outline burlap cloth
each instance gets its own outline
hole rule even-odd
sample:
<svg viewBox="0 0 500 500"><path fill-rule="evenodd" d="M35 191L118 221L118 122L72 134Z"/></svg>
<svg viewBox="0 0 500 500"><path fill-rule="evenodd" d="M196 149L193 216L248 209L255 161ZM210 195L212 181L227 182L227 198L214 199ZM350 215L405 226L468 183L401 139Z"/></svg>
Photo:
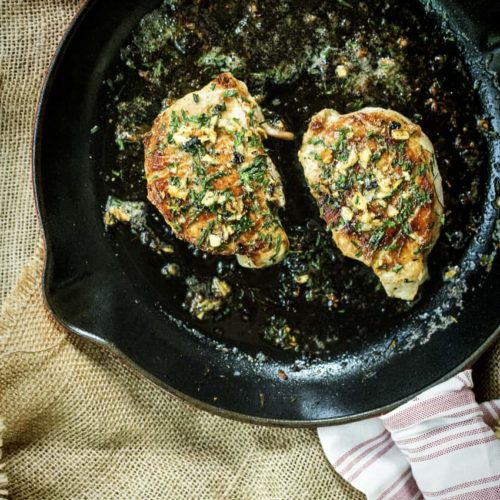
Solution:
<svg viewBox="0 0 500 500"><path fill-rule="evenodd" d="M125 499L201 498L208 499L356 499L363 498L331 470L324 458L315 433L309 430L272 429L226 420L195 409L132 373L110 354L68 333L56 324L44 307L40 287L43 254L32 201L30 178L30 135L35 103L43 76L58 40L81 2L65 0L0 0L0 67L1 75L0 162L0 300L4 299L0 321L0 414L5 424L3 457L9 480L9 491L13 499ZM500 344L477 365L475 372L480 399L498 397L500 393ZM0 498L3 490L3 471L0 467ZM17 286L11 290L23 267Z"/></svg>

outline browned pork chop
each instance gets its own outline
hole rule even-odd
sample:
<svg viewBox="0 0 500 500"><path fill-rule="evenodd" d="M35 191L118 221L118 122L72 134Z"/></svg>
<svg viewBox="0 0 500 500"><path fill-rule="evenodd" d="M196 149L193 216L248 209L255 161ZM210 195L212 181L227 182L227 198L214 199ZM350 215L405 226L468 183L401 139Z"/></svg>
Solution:
<svg viewBox="0 0 500 500"><path fill-rule="evenodd" d="M223 73L201 90L189 94L176 101L160 113L145 141L145 169L149 200L157 207L178 238L184 240L209 253L223 255L236 254L239 263L245 267L265 267L281 261L288 250L288 239L279 219L278 210L285 205L281 179L262 142L269 134L285 139L294 138L291 133L271 128L266 122L260 108L244 84L229 73Z"/></svg>
<svg viewBox="0 0 500 500"><path fill-rule="evenodd" d="M299 156L311 191L339 249L347 256L360 261L371 267L379 278L389 296L411 301L428 275L427 258L438 237L443 220L443 198L442 185L432 144L421 128L397 112L380 108L365 108L356 112L342 115L331 109L323 109L311 119Z"/></svg>

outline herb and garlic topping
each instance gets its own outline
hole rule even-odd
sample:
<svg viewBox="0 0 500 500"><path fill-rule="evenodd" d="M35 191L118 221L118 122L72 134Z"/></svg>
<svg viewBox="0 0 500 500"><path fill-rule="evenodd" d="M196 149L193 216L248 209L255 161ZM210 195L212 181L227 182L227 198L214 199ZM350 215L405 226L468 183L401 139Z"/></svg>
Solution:
<svg viewBox="0 0 500 500"><path fill-rule="evenodd" d="M332 232L334 241L343 253L372 267L389 296L410 300L414 298L420 285L427 277L426 259L438 236L443 220L443 199L441 182L432 145L420 127L394 111L377 108L366 108L343 116L326 108L312 118L299 155L311 192L317 201L323 218Z"/></svg>
<svg viewBox="0 0 500 500"><path fill-rule="evenodd" d="M223 73L200 91L191 93L175 102L160 113L145 141L145 168L149 199L158 209L178 237L207 252L222 255L236 254L240 264L245 267L265 267L281 261L288 250L288 239L278 216L278 209L285 204L281 179L262 142L269 135L285 139L293 138L292 133L271 128L265 121L262 112L245 85L228 73Z"/></svg>

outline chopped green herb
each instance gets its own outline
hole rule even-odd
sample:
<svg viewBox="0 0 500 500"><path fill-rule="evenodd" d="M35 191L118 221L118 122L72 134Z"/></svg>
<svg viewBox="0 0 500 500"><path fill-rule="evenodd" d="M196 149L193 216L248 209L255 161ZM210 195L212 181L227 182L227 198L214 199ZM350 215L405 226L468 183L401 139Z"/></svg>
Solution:
<svg viewBox="0 0 500 500"><path fill-rule="evenodd" d="M159 60L154 67L153 71L153 75L155 78L159 78L161 76L163 69L163 64L161 60Z"/></svg>
<svg viewBox="0 0 500 500"><path fill-rule="evenodd" d="M314 146L319 145L325 146L326 148L326 145L323 139L313 138L309 140L308 143L314 145Z"/></svg>
<svg viewBox="0 0 500 500"><path fill-rule="evenodd" d="M241 234L246 232L253 228L254 224L248 215L244 215L240 220L235 222L233 226L234 229L237 234Z"/></svg>
<svg viewBox="0 0 500 500"><path fill-rule="evenodd" d="M432 201L432 197L431 196L428 192L421 189L415 184L412 184L411 188L410 189L412 193L413 198L417 206L424 206L431 202Z"/></svg>
<svg viewBox="0 0 500 500"><path fill-rule="evenodd" d="M274 258L278 257L281 251L282 239L281 235L278 235L277 239L276 240L275 251Z"/></svg>
<svg viewBox="0 0 500 500"><path fill-rule="evenodd" d="M211 174L203 179L203 184L205 188L207 186L215 180L226 175L227 174L223 171L219 170Z"/></svg>
<svg viewBox="0 0 500 500"><path fill-rule="evenodd" d="M254 126L255 124L254 116L255 112L255 109L253 109L248 112L248 118L250 126Z"/></svg>
<svg viewBox="0 0 500 500"><path fill-rule="evenodd" d="M245 133L246 129L241 129L243 130L239 130L235 131L233 135L234 139L234 147L237 147L243 144L245 136Z"/></svg>
<svg viewBox="0 0 500 500"><path fill-rule="evenodd" d="M170 115L170 121L169 126L172 131L175 132L177 131L180 125L180 122L178 117L175 111L172 111Z"/></svg>
<svg viewBox="0 0 500 500"><path fill-rule="evenodd" d="M253 134L248 140L248 144L252 147L253 147L257 148L262 147L262 142L260 136L256 134Z"/></svg>
<svg viewBox="0 0 500 500"><path fill-rule="evenodd" d="M389 251L393 251L398 249L401 247L398 244L394 243L391 244L384 247L384 250Z"/></svg>
<svg viewBox="0 0 500 500"><path fill-rule="evenodd" d="M215 224L215 220L211 220L205 227L202 231L197 241L197 245L199 246L203 245L206 240L207 239Z"/></svg>
<svg viewBox="0 0 500 500"><path fill-rule="evenodd" d="M205 175L206 171L199 157L199 154L194 154L192 159L193 163L193 169L195 173L198 177L201 177Z"/></svg>
<svg viewBox="0 0 500 500"><path fill-rule="evenodd" d="M185 122L189 122L198 124L200 128L201 127L206 126L210 121L210 117L209 117L204 113L203 113L199 115L194 115L190 116L186 114L183 109L183 121Z"/></svg>
<svg viewBox="0 0 500 500"><path fill-rule="evenodd" d="M225 90L223 93L223 97L225 97L229 98L234 97L238 95L238 91L235 89L228 89L230 90Z"/></svg>
<svg viewBox="0 0 500 500"><path fill-rule="evenodd" d="M374 249L378 248L385 235L385 229L383 228L377 228L372 234L369 241L369 245Z"/></svg>
<svg viewBox="0 0 500 500"><path fill-rule="evenodd" d="M292 329L288 324L286 319L281 317L277 317L273 315L270 319L268 324L263 331L263 337L266 342L286 350L298 350L298 340Z"/></svg>

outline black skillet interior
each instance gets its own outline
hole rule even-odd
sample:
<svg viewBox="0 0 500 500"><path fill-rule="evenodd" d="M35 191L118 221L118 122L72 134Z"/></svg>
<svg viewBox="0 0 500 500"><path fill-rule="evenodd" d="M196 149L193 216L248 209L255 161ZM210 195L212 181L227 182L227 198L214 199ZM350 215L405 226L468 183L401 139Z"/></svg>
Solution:
<svg viewBox="0 0 500 500"><path fill-rule="evenodd" d="M105 99L102 82L116 61L119 50L142 16L158 5L157 1L90 0L70 30L50 72L39 110L34 148L35 189L48 249L44 284L47 303L62 323L77 333L112 348L149 377L198 404L227 415L267 423L298 425L313 425L320 422L341 422L389 408L469 363L492 342L498 319L498 258L487 273L480 257L492 254L496 209L500 142L491 135L489 171L483 180L482 220L477 234L463 251L460 284L439 281L411 311L374 321L369 315L355 322L348 335L344 333L328 354L305 362L302 357L265 346L252 332L252 323L243 330L225 324L229 339L215 342L201 324L186 325L184 313L169 297L168 285L158 272L158 263L148 257L142 247L122 233L105 234L101 213L107 192L100 172L107 171L112 160L108 143L88 133L96 124L106 130ZM500 93L495 75L500 69L499 7L492 2L470 2L466 11L459 1L431 2L432 9L454 29L478 88L482 104L497 131L500 127ZM313 334L323 327L321 317L302 316ZM289 378L277 376L281 369ZM441 325L430 335L433 325Z"/></svg>

